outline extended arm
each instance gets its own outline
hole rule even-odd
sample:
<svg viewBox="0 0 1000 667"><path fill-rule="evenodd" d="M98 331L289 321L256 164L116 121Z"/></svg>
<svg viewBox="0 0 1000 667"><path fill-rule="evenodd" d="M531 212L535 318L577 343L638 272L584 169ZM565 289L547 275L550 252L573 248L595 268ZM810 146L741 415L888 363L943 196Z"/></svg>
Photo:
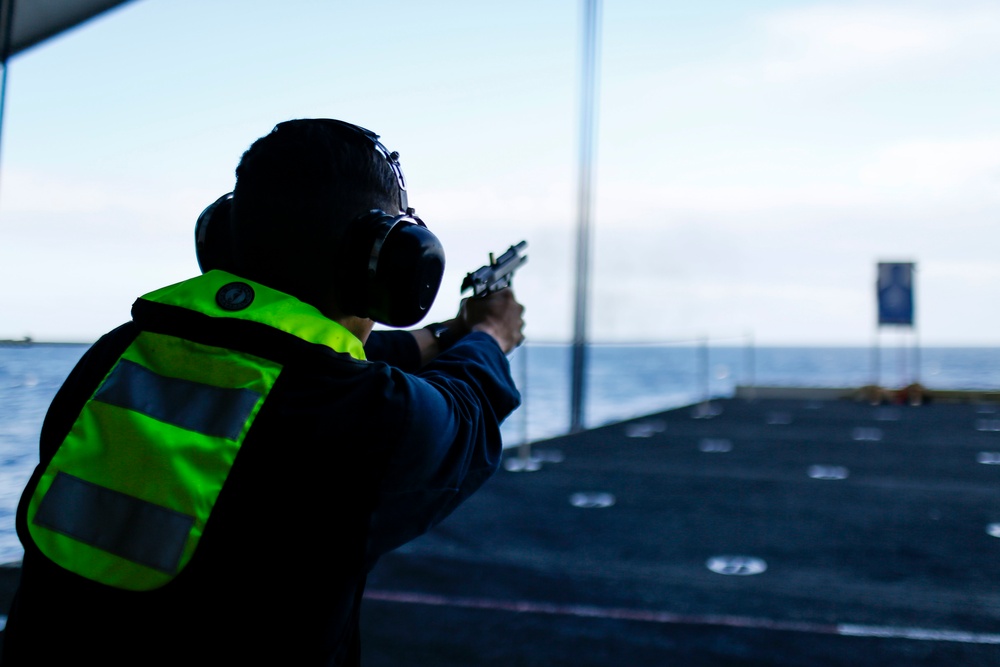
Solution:
<svg viewBox="0 0 1000 667"><path fill-rule="evenodd" d="M369 562L373 563L380 555L418 536L442 520L489 478L499 466L502 447L500 424L519 404L520 398L511 376L508 361L494 339L477 330L468 335L429 364L417 375L395 373L395 389L406 404L405 439L391 457L381 487L372 521L368 547Z"/></svg>
<svg viewBox="0 0 1000 667"><path fill-rule="evenodd" d="M504 352L509 353L523 342L523 306L516 301L512 290L508 288L483 297L463 300L455 318L426 327L406 332L413 338L412 342L403 339L402 332L374 331L370 336L366 348L369 360L385 362L410 372L428 364L444 351L441 344L442 340L448 345L458 341L472 331L481 331L493 337ZM431 328L442 326L448 331L444 338L437 338ZM419 354L419 364L417 364L415 354Z"/></svg>
<svg viewBox="0 0 1000 667"><path fill-rule="evenodd" d="M369 558L372 563L378 556L418 536L447 516L498 469L502 448L500 425L521 400L512 378L506 355L523 341L523 309L509 288L485 297L465 300L453 324L469 332L446 350L440 351L430 331L416 332L413 338L420 342L426 365L414 376L403 374L397 376L407 396L408 441L392 455L373 518L369 542Z"/></svg>

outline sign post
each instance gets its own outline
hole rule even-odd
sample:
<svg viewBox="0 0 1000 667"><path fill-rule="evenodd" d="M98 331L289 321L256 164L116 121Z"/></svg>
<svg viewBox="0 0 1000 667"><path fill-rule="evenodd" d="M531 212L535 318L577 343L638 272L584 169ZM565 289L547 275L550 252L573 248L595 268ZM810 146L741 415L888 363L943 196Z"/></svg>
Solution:
<svg viewBox="0 0 1000 667"><path fill-rule="evenodd" d="M880 384L881 364L879 330L886 326L909 329L913 336L914 359L919 363L919 352L916 341L914 281L915 275L915 262L879 262L876 288L878 315L878 325L873 356L874 376L874 384L877 388ZM907 351L905 342L901 337L899 350L900 366L900 377L904 387L915 387L919 382L919 367L914 364L912 378L908 378L907 363ZM919 402L919 396L909 396L911 402Z"/></svg>

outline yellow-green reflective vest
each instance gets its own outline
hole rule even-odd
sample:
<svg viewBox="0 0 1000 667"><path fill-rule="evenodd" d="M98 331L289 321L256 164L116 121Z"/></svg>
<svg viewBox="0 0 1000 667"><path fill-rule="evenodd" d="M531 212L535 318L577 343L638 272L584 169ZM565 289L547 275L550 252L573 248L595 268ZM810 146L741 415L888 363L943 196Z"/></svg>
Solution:
<svg viewBox="0 0 1000 667"><path fill-rule="evenodd" d="M152 590L169 582L189 563L244 439L281 372L281 364L254 355L150 331L141 331L98 386L41 476L29 504L27 517L30 534L41 552L61 567L102 584L133 591ZM345 328L295 298L222 271L213 272L145 295L142 300L188 309L213 318L231 318L267 325L310 343L320 344L363 361L363 344Z"/></svg>

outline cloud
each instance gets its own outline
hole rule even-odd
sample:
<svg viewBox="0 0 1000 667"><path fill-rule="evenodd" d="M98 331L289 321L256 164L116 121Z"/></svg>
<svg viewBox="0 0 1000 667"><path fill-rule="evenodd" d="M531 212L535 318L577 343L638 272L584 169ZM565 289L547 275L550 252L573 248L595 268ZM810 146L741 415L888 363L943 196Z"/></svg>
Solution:
<svg viewBox="0 0 1000 667"><path fill-rule="evenodd" d="M758 66L765 79L774 82L796 81L808 77L855 73L861 70L878 71L932 57L953 57L976 53L985 48L995 52L1000 41L1000 11L995 6L972 4L957 7L955 3L932 5L907 3L903 4L885 4L819 5L772 14L761 21L769 40L771 53Z"/></svg>
<svg viewBox="0 0 1000 667"><path fill-rule="evenodd" d="M948 138L917 137L866 145L824 165L773 162L764 156L755 161L752 157L733 169L656 180L629 173L597 182L599 220L624 220L635 226L662 226L664 219L710 219L723 225L728 220L752 221L756 231L798 226L802 221L839 218L862 219L875 215L885 220L943 219L961 214L968 222L982 218L984 213L995 218L1000 206L1000 135L994 133ZM720 153L718 163L732 167Z"/></svg>
<svg viewBox="0 0 1000 667"><path fill-rule="evenodd" d="M2 212L10 224L3 232L20 237L45 236L61 230L71 236L97 237L104 236L111 238L138 234L173 236L179 228L191 227L192 233L198 214L218 196L210 187L181 187L165 188L154 176L117 179L103 174L97 178L79 173L68 175L54 171L48 172L20 169L8 169L4 174Z"/></svg>
<svg viewBox="0 0 1000 667"><path fill-rule="evenodd" d="M968 285L1000 285L1000 266L994 261L987 260L963 259L959 260L942 260L933 262L922 271L928 281L946 281Z"/></svg>
<svg viewBox="0 0 1000 667"><path fill-rule="evenodd" d="M980 187L995 192L1000 191L1000 136L958 140L915 140L896 144L881 149L861 171L861 179L868 185L893 188L913 187L938 193Z"/></svg>
<svg viewBox="0 0 1000 667"><path fill-rule="evenodd" d="M571 164L560 173L539 173L532 167L515 174L508 174L459 188L440 186L426 188L419 195L418 213L432 217L436 223L460 229L468 229L468 224L509 226L513 224L552 225L563 226L576 218L576 190L569 177ZM411 196L411 203L417 199Z"/></svg>
<svg viewBox="0 0 1000 667"><path fill-rule="evenodd" d="M88 182L85 177L76 176L70 180L30 171L15 169L9 169L4 172L4 209L10 214L68 214L93 213L108 210L115 198L111 191L95 182Z"/></svg>

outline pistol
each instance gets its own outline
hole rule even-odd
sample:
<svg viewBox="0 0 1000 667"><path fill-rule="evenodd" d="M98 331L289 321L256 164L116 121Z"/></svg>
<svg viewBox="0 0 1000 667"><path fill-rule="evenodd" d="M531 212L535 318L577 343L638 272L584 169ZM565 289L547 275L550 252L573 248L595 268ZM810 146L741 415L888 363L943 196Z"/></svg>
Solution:
<svg viewBox="0 0 1000 667"><path fill-rule="evenodd" d="M461 288L461 292L472 289L472 298L482 298L510 286L514 272L528 260L525 251L527 247L527 241L521 241L519 244L513 245L497 259L490 252L490 263L466 275Z"/></svg>

